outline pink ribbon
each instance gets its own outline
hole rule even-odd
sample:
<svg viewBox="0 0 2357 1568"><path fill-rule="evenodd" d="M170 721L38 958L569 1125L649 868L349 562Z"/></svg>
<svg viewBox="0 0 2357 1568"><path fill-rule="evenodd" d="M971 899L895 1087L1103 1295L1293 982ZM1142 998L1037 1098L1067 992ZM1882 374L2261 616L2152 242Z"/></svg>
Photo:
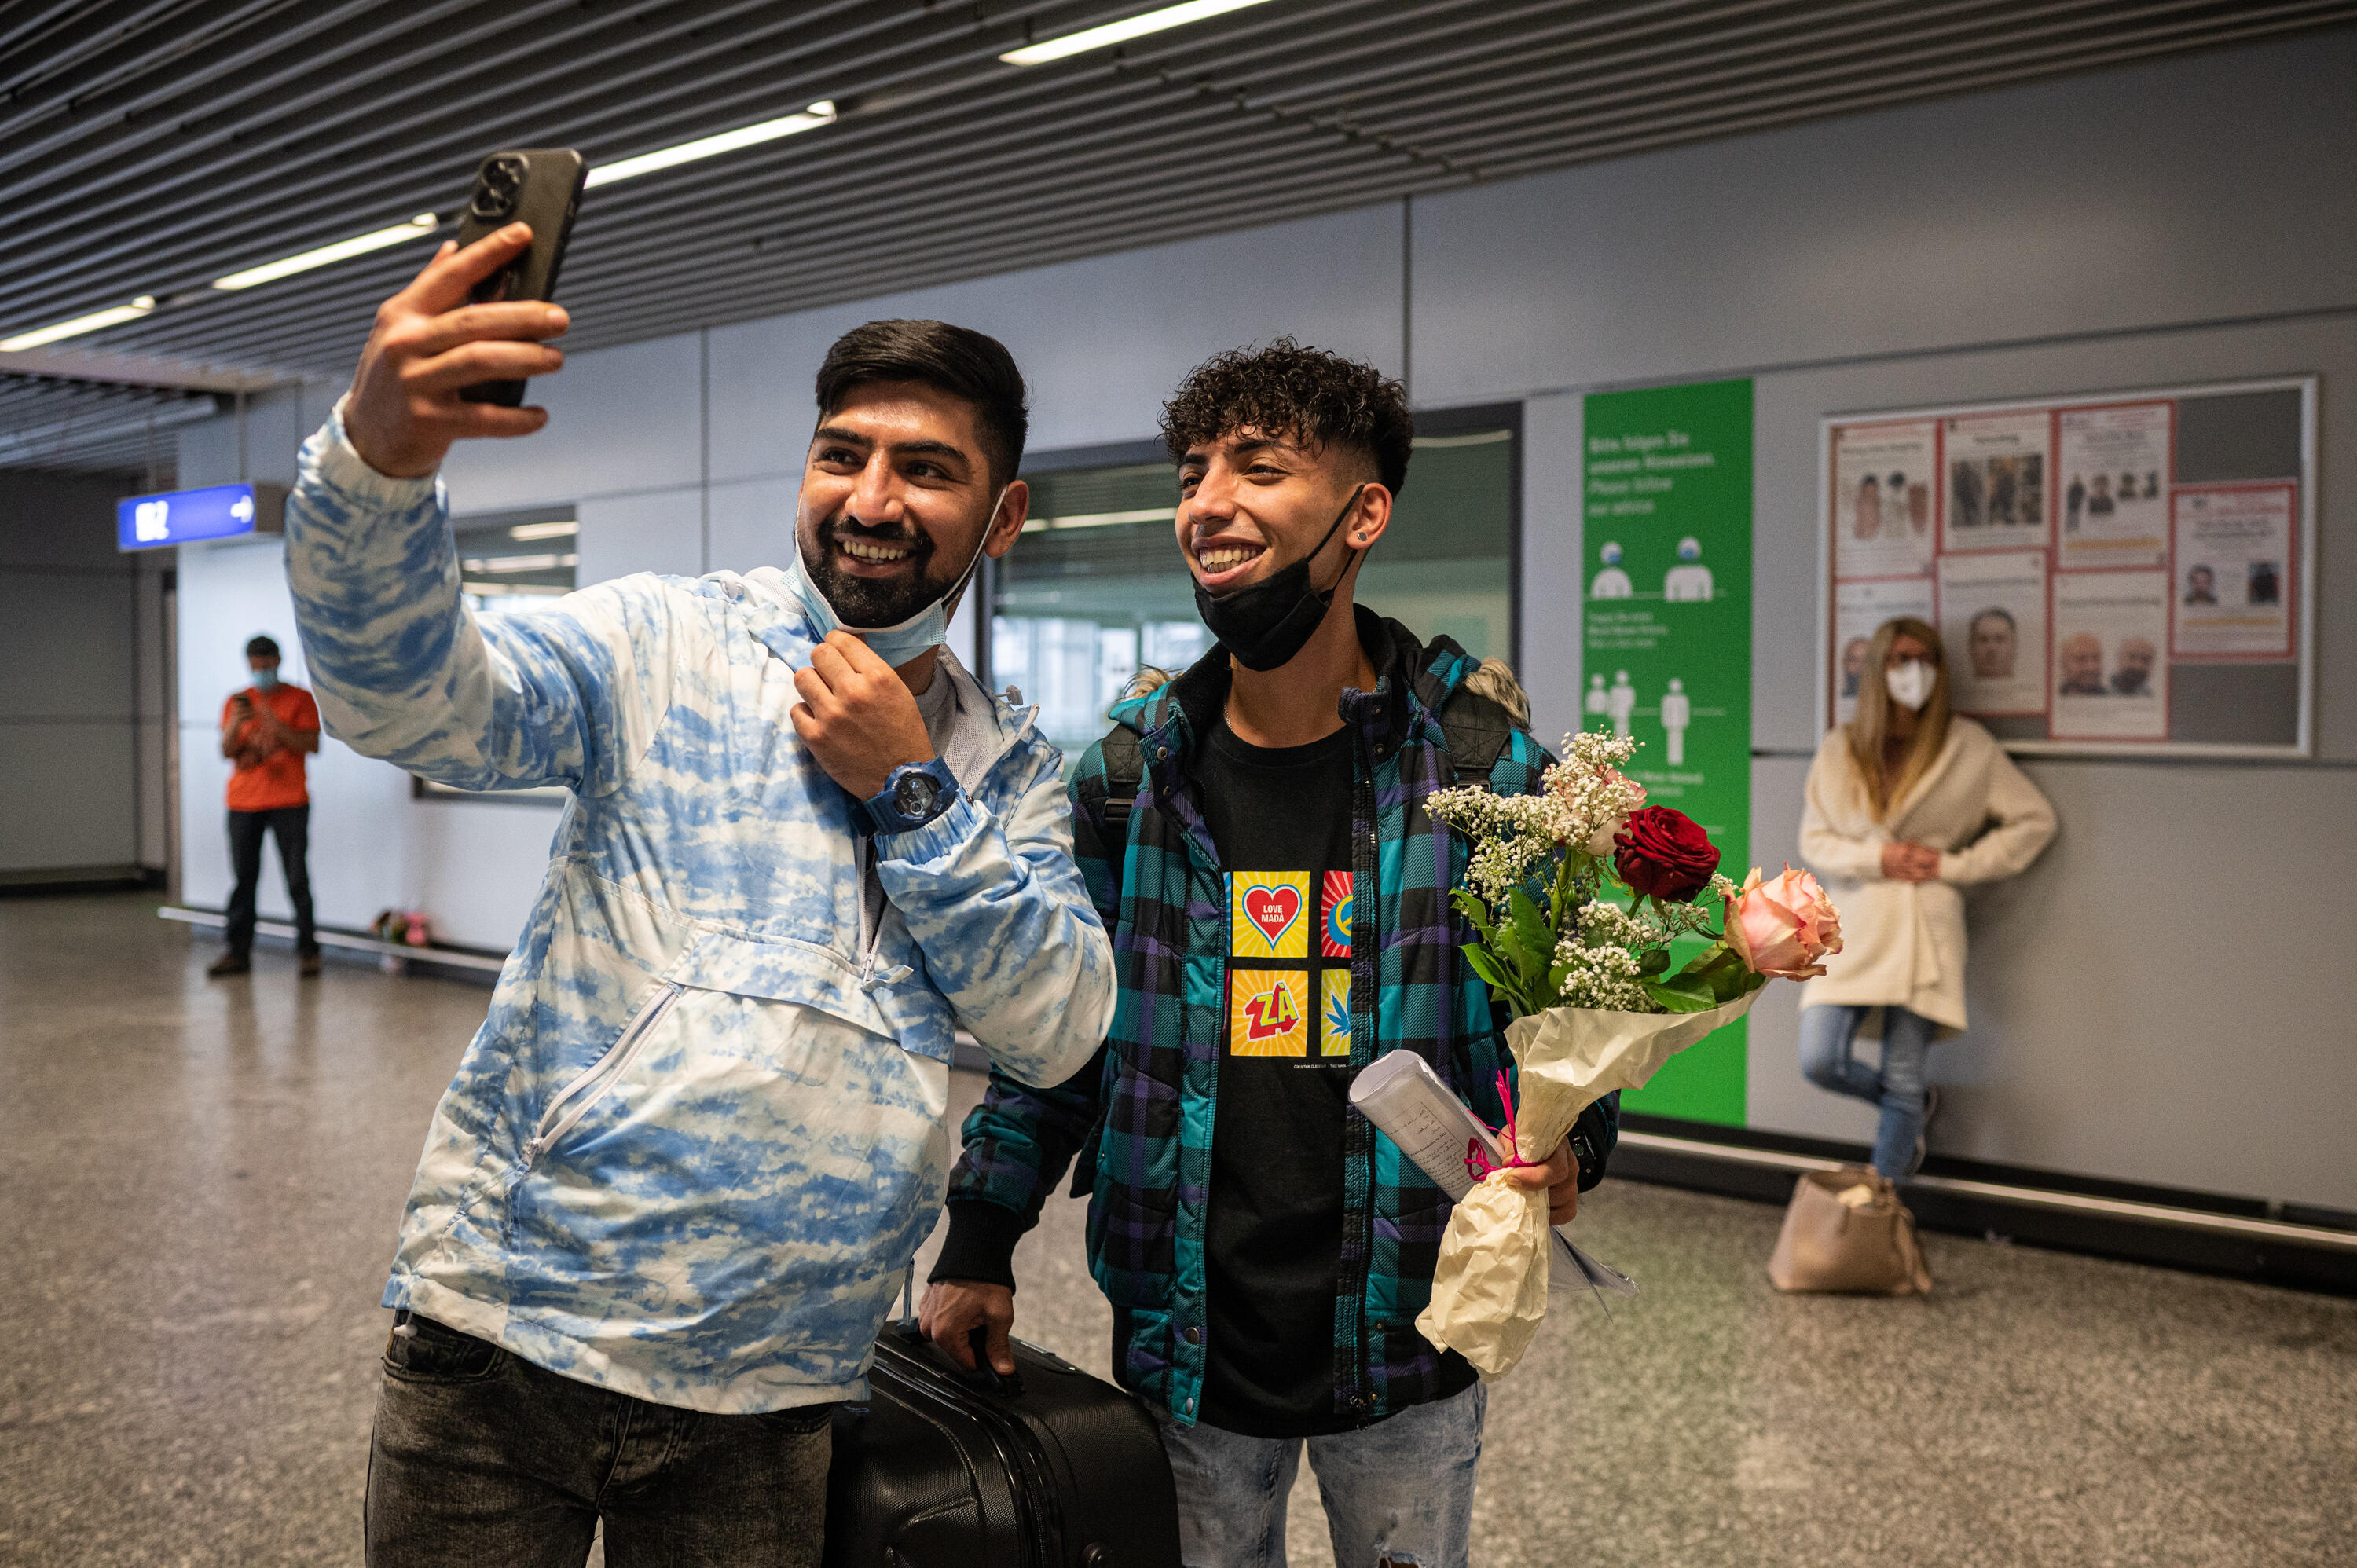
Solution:
<svg viewBox="0 0 2357 1568"><path fill-rule="evenodd" d="M1501 1136L1512 1157L1502 1163L1493 1160L1479 1138L1469 1138L1465 1164L1468 1172L1478 1181L1501 1169L1529 1167L1541 1163L1523 1160L1519 1155L1515 1126L1515 1105L1504 1073L1501 1070L1496 1077L1500 1102L1506 1108L1506 1119L1503 1127L1488 1129L1493 1135Z"/></svg>

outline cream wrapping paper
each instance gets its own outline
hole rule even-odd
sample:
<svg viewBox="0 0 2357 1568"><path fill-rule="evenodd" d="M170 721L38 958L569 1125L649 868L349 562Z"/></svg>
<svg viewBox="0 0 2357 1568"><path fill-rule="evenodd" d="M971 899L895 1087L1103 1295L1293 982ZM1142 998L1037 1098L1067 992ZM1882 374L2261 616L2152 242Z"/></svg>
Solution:
<svg viewBox="0 0 2357 1568"><path fill-rule="evenodd" d="M1501 1171L1492 1173L1458 1202L1443 1236L1428 1305L1415 1320L1417 1328L1431 1344L1462 1354L1486 1382L1502 1377L1518 1364L1544 1317L1550 1263L1546 1192L1514 1183ZM1642 1087L1671 1056L1747 1014L1760 992L1757 988L1735 1001L1702 1013L1667 1015L1558 1007L1512 1021L1506 1033L1518 1065L1515 1152L1524 1162L1544 1163L1562 1142L1584 1109L1610 1091Z"/></svg>

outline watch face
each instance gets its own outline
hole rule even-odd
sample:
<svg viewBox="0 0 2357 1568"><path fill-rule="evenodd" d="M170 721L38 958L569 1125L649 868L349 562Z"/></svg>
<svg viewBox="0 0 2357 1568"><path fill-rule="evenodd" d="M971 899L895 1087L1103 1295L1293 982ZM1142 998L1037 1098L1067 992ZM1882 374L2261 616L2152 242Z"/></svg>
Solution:
<svg viewBox="0 0 2357 1568"><path fill-rule="evenodd" d="M938 780L929 775L913 773L900 779L893 788L894 808L906 818L923 818L931 812L940 794L941 786Z"/></svg>

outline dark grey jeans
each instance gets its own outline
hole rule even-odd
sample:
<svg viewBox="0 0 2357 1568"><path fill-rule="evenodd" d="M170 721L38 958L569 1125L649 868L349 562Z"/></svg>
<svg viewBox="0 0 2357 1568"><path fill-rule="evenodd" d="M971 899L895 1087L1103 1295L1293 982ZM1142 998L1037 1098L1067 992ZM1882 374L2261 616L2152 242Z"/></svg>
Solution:
<svg viewBox="0 0 2357 1568"><path fill-rule="evenodd" d="M832 1403L761 1415L716 1415L648 1402L548 1372L498 1347L421 1317L405 1316L415 1333L389 1339L363 1504L369 1568L580 1568L602 1518L610 1568L816 1568L822 1551Z"/></svg>

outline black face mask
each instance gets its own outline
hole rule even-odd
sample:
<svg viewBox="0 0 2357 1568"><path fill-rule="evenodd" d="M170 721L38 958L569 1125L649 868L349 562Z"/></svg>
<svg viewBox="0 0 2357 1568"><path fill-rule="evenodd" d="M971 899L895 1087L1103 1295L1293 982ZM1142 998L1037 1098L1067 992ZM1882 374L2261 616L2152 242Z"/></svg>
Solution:
<svg viewBox="0 0 2357 1568"><path fill-rule="evenodd" d="M1351 512L1366 486L1354 491L1317 546L1302 559L1282 568L1263 580L1215 597L1198 581L1193 591L1200 617L1217 639L1237 661L1254 671L1268 671L1286 664L1300 652L1328 613L1342 575L1349 572L1348 561L1333 585L1318 592L1309 586L1309 564Z"/></svg>

